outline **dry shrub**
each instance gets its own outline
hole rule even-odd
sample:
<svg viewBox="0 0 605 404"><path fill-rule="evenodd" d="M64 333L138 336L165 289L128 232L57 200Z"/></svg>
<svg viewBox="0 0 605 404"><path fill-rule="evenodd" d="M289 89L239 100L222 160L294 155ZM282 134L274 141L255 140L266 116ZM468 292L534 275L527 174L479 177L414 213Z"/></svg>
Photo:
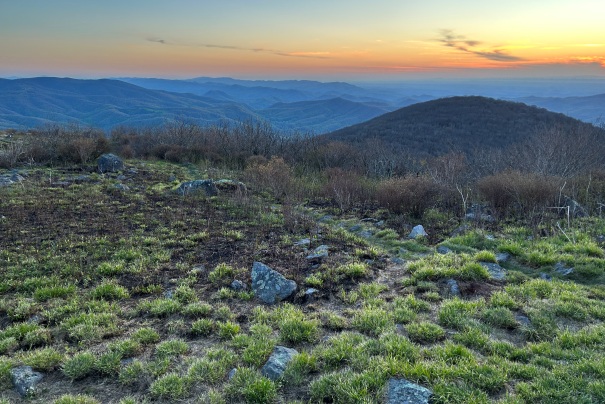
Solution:
<svg viewBox="0 0 605 404"><path fill-rule="evenodd" d="M400 177L388 179L380 182L377 187L376 194L376 198L379 204L397 214L407 214L420 218L427 209L437 207L442 200L442 195L444 188L425 176L417 176L415 177Z"/></svg>
<svg viewBox="0 0 605 404"><path fill-rule="evenodd" d="M323 196L332 199L338 205L341 210L347 210L357 204L370 201L372 193L371 184L361 176L351 171L345 171L339 168L332 168L325 171L328 179L322 190Z"/></svg>
<svg viewBox="0 0 605 404"><path fill-rule="evenodd" d="M26 150L26 144L22 141L14 141L0 147L0 168L11 168L15 167L18 163L22 161L25 156Z"/></svg>
<svg viewBox="0 0 605 404"><path fill-rule="evenodd" d="M256 163L248 161L249 165L245 170L245 177L248 182L255 185L260 188L271 192L275 198L282 198L291 195L294 184L294 180L291 167L286 163L282 157L273 156L269 161L263 162L259 158Z"/></svg>
<svg viewBox="0 0 605 404"><path fill-rule="evenodd" d="M93 160L102 154L110 151L110 144L108 140L104 135L102 131L95 129L71 124L73 125L49 125L37 130L33 132L33 137L26 152L27 157L32 161L40 163L46 163L53 161L86 164Z"/></svg>
<svg viewBox="0 0 605 404"><path fill-rule="evenodd" d="M556 177L547 176L531 173L525 173L518 171L507 171L479 179L478 190L485 199L500 217L508 215L517 215L523 217L527 217L549 206L555 206L560 188L560 179Z"/></svg>

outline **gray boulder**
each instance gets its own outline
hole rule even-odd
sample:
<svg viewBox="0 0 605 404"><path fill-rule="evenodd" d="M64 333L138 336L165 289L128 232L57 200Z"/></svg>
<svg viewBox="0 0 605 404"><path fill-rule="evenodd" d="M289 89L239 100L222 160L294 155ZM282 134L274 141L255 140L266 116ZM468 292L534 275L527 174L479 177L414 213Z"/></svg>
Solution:
<svg viewBox="0 0 605 404"><path fill-rule="evenodd" d="M422 225L416 225L412 230L408 236L408 238L413 239L419 238L420 237L424 237L428 236L428 233L427 233Z"/></svg>
<svg viewBox="0 0 605 404"><path fill-rule="evenodd" d="M261 370L261 374L272 380L278 380L282 376L286 369L288 364L298 352L294 349L289 348L281 346L276 346L268 360L262 368Z"/></svg>
<svg viewBox="0 0 605 404"><path fill-rule="evenodd" d="M297 285L295 281L286 279L283 275L260 262L254 262L251 274L252 284L252 289L258 298L267 304L274 304L277 302L287 298L295 292Z"/></svg>
<svg viewBox="0 0 605 404"><path fill-rule="evenodd" d="M432 395L431 391L423 387L403 379L391 378L388 383L387 392L387 404L428 404L429 400Z"/></svg>
<svg viewBox="0 0 605 404"><path fill-rule="evenodd" d="M506 270L496 263L480 262L480 265L487 269L492 279L499 280L504 280L506 276Z"/></svg>
<svg viewBox="0 0 605 404"><path fill-rule="evenodd" d="M212 180L209 179L205 180L197 180L185 182L180 185L177 189L177 192L181 195L185 195L194 194L200 192L204 192L208 196L216 196L218 193L218 189Z"/></svg>
<svg viewBox="0 0 605 404"><path fill-rule="evenodd" d="M123 170L124 164L122 160L117 156L113 154L102 154L98 159L97 163L99 172L101 173L110 172L115 172Z"/></svg>
<svg viewBox="0 0 605 404"><path fill-rule="evenodd" d="M43 376L41 373L33 371L33 369L29 366L22 366L11 369L10 373L13 384L17 392L23 397L34 394L36 385L42 380Z"/></svg>

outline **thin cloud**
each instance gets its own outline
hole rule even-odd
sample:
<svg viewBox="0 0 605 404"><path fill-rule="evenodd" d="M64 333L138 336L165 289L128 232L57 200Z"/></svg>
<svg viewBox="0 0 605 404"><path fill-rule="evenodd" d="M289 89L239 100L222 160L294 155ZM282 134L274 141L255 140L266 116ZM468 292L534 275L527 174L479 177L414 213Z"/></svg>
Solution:
<svg viewBox="0 0 605 404"><path fill-rule="evenodd" d="M311 58L320 59L330 59L329 52L289 52L271 49L261 48L253 48L230 45L212 44L202 43L192 44L172 42L161 38L151 37L146 39L147 41L157 43L164 45L185 46L203 48L209 48L242 51L260 53L264 53L287 57Z"/></svg>
<svg viewBox="0 0 605 404"><path fill-rule="evenodd" d="M481 41L465 39L467 38L465 36L456 34L451 30L440 30L441 38L437 39L445 46L467 53L475 55L489 60L501 62L512 62L523 61L524 59L507 53L501 49L495 49L488 51L482 50L477 48L483 43Z"/></svg>

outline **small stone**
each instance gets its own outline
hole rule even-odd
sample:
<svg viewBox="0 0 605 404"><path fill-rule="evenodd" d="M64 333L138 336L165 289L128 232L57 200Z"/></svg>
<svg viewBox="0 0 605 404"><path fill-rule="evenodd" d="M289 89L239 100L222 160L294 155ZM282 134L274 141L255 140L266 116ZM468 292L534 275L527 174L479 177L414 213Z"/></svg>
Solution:
<svg viewBox="0 0 605 404"><path fill-rule="evenodd" d="M304 295L304 299L306 303L307 302L313 301L319 292L317 289L313 288L309 288L305 291Z"/></svg>
<svg viewBox="0 0 605 404"><path fill-rule="evenodd" d="M268 360L262 368L260 373L272 380L278 380L282 376L286 369L288 364L292 359L298 352L294 349L289 348L281 346L276 346Z"/></svg>
<svg viewBox="0 0 605 404"><path fill-rule="evenodd" d="M456 280L452 279L448 279L446 282L450 295L455 296L459 296L461 295L460 291L459 286Z"/></svg>
<svg viewBox="0 0 605 404"><path fill-rule="evenodd" d="M450 248L443 246L438 246L436 250L439 254L443 254L443 255L447 254L452 253L452 250Z"/></svg>
<svg viewBox="0 0 605 404"><path fill-rule="evenodd" d="M114 185L115 188L122 191L127 191L131 189L126 185L121 183L120 183Z"/></svg>
<svg viewBox="0 0 605 404"><path fill-rule="evenodd" d="M496 254L496 260L498 263L505 262L509 261L511 257L509 253L500 253Z"/></svg>
<svg viewBox="0 0 605 404"><path fill-rule="evenodd" d="M305 246L310 245L310 240L309 238L306 238L299 240L294 243L295 246Z"/></svg>
<svg viewBox="0 0 605 404"><path fill-rule="evenodd" d="M228 380L231 380L235 375L237 371L237 368L234 368L230 370L228 374Z"/></svg>
<svg viewBox="0 0 605 404"><path fill-rule="evenodd" d="M213 181L209 179L205 180L197 180L185 182L181 184L177 189L177 193L184 196L197 193L201 191L205 193L207 197L208 196L215 196L218 194L218 190Z"/></svg>
<svg viewBox="0 0 605 404"><path fill-rule="evenodd" d="M321 260L328 257L329 253L329 247L326 245L320 245L309 255L305 258L308 260L312 261Z"/></svg>
<svg viewBox="0 0 605 404"><path fill-rule="evenodd" d="M405 260L401 258L397 257L394 257L390 258L390 260L391 262L397 265L401 265L405 264Z"/></svg>
<svg viewBox="0 0 605 404"><path fill-rule="evenodd" d="M516 320L521 326L528 327L532 324L531 323L530 319L526 316L522 314L516 314L515 317Z"/></svg>
<svg viewBox="0 0 605 404"><path fill-rule="evenodd" d="M413 239L419 238L420 237L424 237L428 236L428 233L427 233L422 225L416 225L412 230L408 236L408 238Z"/></svg>
<svg viewBox="0 0 605 404"><path fill-rule="evenodd" d="M547 281L551 281L552 279L552 278L549 274L542 272L540 274L540 279L546 280Z"/></svg>
<svg viewBox="0 0 605 404"><path fill-rule="evenodd" d="M504 280L506 276L506 270L496 263L480 262L479 263L480 265L487 269L492 279L499 280Z"/></svg>
<svg viewBox="0 0 605 404"><path fill-rule="evenodd" d="M36 385L41 381L44 376L41 373L33 371L32 367L28 366L22 366L11 369L10 373L12 380L14 386L18 393L23 397L34 394Z"/></svg>
<svg viewBox="0 0 605 404"><path fill-rule="evenodd" d="M567 267L561 262L557 262L554 267L554 271L559 274L565 276L569 275L574 272L574 268L572 267Z"/></svg>
<svg viewBox="0 0 605 404"><path fill-rule="evenodd" d="M174 291L170 289L169 289L164 292L164 297L167 299L172 299L174 296Z"/></svg>
<svg viewBox="0 0 605 404"><path fill-rule="evenodd" d="M238 291L242 291L247 289L246 284L239 280L235 280L230 284L231 289L237 292Z"/></svg>
<svg viewBox="0 0 605 404"><path fill-rule="evenodd" d="M172 182L176 180L176 176L174 175L170 175L168 179L168 182Z"/></svg>
<svg viewBox="0 0 605 404"><path fill-rule="evenodd" d="M358 224L349 228L349 231L352 232L358 232L362 230L363 228L364 227Z"/></svg>
<svg viewBox="0 0 605 404"><path fill-rule="evenodd" d="M375 223L375 226L381 228L379 227L383 227L385 224L385 222L384 221L379 221Z"/></svg>
<svg viewBox="0 0 605 404"><path fill-rule="evenodd" d="M429 400L432 395L431 391L421 386L408 381L404 379L391 378L388 383L387 392L387 404L428 404Z"/></svg>
<svg viewBox="0 0 605 404"><path fill-rule="evenodd" d="M127 177L125 175L121 174L119 175L118 175L116 179L119 181L123 181L127 179Z"/></svg>

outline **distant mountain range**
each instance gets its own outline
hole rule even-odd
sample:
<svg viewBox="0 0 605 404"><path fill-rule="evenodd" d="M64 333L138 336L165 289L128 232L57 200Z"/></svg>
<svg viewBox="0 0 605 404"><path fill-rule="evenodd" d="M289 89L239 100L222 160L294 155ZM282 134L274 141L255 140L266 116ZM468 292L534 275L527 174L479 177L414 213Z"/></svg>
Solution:
<svg viewBox="0 0 605 404"><path fill-rule="evenodd" d="M285 133L294 132L323 134L363 122L403 107L438 98L422 92L418 82L407 87L382 85L363 87L341 82L322 82L303 80L244 80L200 77L187 80L173 80L150 78L131 78L90 80L44 77L27 79L0 79L0 128L30 128L53 122L74 123L101 128L108 131L115 126L152 126L175 120L183 120L204 125L226 122L255 121L266 121ZM591 123L598 122L605 112L605 94L592 96L559 98L549 97L523 97L514 100L560 112ZM428 88L441 96L448 93L447 87L439 88L434 85Z"/></svg>
<svg viewBox="0 0 605 404"><path fill-rule="evenodd" d="M584 127L594 130L594 126L564 115L521 103L476 96L444 98L416 104L385 114L371 120L320 136L327 141L342 141L360 145L370 140L378 140L393 150L402 150L423 155L435 156L454 150L466 152L488 148L502 148L527 139L541 129L555 126L563 130Z"/></svg>

